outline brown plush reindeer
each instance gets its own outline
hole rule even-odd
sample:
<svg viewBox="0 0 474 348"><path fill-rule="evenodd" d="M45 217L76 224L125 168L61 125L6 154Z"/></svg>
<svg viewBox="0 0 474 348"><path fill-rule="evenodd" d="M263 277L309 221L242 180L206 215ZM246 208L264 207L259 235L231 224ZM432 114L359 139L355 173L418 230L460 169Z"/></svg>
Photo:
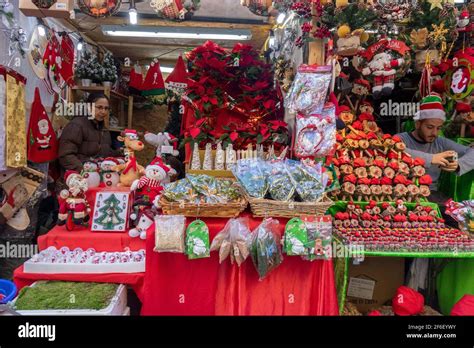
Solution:
<svg viewBox="0 0 474 348"><path fill-rule="evenodd" d="M118 165L112 167L111 170L118 172L120 172L120 183L116 186L123 186L130 187L134 181L140 178L144 173L144 168L137 163L135 155L135 151L142 151L145 145L138 138L137 132L134 130L125 129L117 139L124 142L125 146L125 151L126 163Z"/></svg>

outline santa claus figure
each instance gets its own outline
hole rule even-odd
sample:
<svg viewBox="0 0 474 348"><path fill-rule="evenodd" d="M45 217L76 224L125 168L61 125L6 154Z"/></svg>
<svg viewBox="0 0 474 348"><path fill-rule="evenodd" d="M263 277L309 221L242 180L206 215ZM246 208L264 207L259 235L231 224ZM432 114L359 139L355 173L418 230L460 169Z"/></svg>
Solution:
<svg viewBox="0 0 474 348"><path fill-rule="evenodd" d="M100 172L101 180L100 187L116 187L120 180L120 175L116 172L111 169L113 167L120 164L118 159L112 157L108 157L103 160L100 164Z"/></svg>
<svg viewBox="0 0 474 348"><path fill-rule="evenodd" d="M450 88L453 94L461 94L465 92L468 86L468 83L470 79L470 75L469 71L466 67L462 66L455 70L452 76Z"/></svg>
<svg viewBox="0 0 474 348"><path fill-rule="evenodd" d="M457 19L457 28L458 32L463 33L467 33L472 31L472 24L470 24L470 15L468 10L467 9L463 9Z"/></svg>
<svg viewBox="0 0 474 348"><path fill-rule="evenodd" d="M58 218L58 225L60 226L65 224L69 214L72 214L72 220L75 225L85 225L89 219L90 208L86 199L85 194L88 188L86 179L84 179L77 171L68 170L65 174L65 182L68 187L68 190L62 190L60 194L60 204Z"/></svg>
<svg viewBox="0 0 474 348"><path fill-rule="evenodd" d="M396 69L394 69L404 64L404 58L393 59L390 53L384 52L380 53L376 54L368 64L368 66L363 69L362 74L366 76L372 74L374 77L374 84L372 88L373 96L376 100L382 96L387 96L391 94L394 88Z"/></svg>
<svg viewBox="0 0 474 348"><path fill-rule="evenodd" d="M48 120L44 119L40 119L42 120L38 121L38 126L39 134L36 140L40 150L46 150L50 148L50 141L52 136L50 135L49 134L49 124Z"/></svg>

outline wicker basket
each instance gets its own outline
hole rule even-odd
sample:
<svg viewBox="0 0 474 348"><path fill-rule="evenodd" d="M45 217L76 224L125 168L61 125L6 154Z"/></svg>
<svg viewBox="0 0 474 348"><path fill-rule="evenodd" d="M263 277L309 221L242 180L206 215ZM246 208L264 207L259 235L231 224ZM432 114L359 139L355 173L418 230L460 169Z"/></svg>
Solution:
<svg viewBox="0 0 474 348"><path fill-rule="evenodd" d="M246 197L249 202L254 217L279 217L288 218L299 217L303 215L324 215L329 208L335 203L325 195L322 200L318 202L286 202L267 199L259 199L246 196Z"/></svg>
<svg viewBox="0 0 474 348"><path fill-rule="evenodd" d="M160 200L160 204L164 215L183 215L189 217L216 217L229 218L238 216L246 209L248 201L242 196L238 201L222 204L216 204L204 203L200 204L177 202L171 202L162 196Z"/></svg>

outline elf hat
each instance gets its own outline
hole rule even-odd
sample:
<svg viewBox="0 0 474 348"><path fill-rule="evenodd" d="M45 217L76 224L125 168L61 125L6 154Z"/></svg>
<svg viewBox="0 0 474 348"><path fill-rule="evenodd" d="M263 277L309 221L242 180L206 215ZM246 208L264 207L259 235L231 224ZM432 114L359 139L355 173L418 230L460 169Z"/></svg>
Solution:
<svg viewBox="0 0 474 348"><path fill-rule="evenodd" d="M71 170L67 170L65 173L64 179L67 186L69 186L70 182L70 180L76 176L82 177L81 176L77 171Z"/></svg>
<svg viewBox="0 0 474 348"><path fill-rule="evenodd" d="M170 170L170 169L163 161L160 157L155 157L152 161L147 167L147 169L152 169L162 171L163 176L166 176Z"/></svg>
<svg viewBox="0 0 474 348"><path fill-rule="evenodd" d="M435 93L431 93L431 94L422 99L420 106L420 110L416 112L414 119L416 121L427 119L440 119L444 121L446 120L445 113L442 103L442 99L439 95Z"/></svg>

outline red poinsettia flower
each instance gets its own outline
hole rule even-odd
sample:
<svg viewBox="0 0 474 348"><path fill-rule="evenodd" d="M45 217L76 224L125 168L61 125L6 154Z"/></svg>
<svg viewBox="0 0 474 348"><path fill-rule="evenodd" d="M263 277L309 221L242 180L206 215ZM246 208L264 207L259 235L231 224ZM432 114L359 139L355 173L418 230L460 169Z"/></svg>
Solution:
<svg viewBox="0 0 474 348"><path fill-rule="evenodd" d="M432 180L431 176L427 174L428 175L425 175L419 178L419 184L422 185L431 185L433 181Z"/></svg>

